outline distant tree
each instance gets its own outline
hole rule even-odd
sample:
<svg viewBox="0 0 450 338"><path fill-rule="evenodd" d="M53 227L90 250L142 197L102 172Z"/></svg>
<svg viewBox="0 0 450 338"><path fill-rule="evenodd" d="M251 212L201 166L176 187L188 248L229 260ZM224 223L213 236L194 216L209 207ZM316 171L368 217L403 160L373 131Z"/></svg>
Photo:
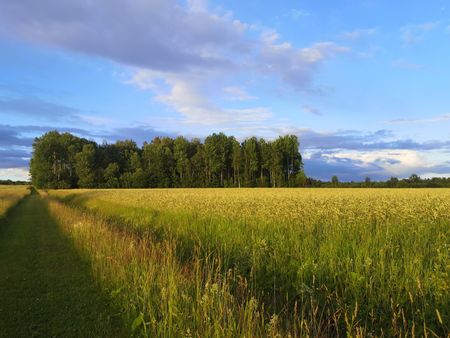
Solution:
<svg viewBox="0 0 450 338"><path fill-rule="evenodd" d="M338 185L339 187L339 181L338 176L334 175L333 177L332 175L331 181L332 185L337 187Z"/></svg>
<svg viewBox="0 0 450 338"><path fill-rule="evenodd" d="M295 186L302 187L307 186L308 184L308 179L304 171L302 170L300 170L296 175L296 179Z"/></svg>
<svg viewBox="0 0 450 338"><path fill-rule="evenodd" d="M270 183L272 187L280 187L284 185L284 173L283 166L284 162L283 149L283 145L279 137L278 139L274 141L269 143L269 148L267 149L269 154L270 158L268 163L269 167Z"/></svg>
<svg viewBox="0 0 450 338"><path fill-rule="evenodd" d="M208 185L208 174L209 174L207 166L207 161L204 146L199 139L194 139L191 143L192 154L191 159L191 171L192 187L204 187Z"/></svg>
<svg viewBox="0 0 450 338"><path fill-rule="evenodd" d="M365 180L365 187L371 187L372 183L371 185L371 181L370 177L366 177Z"/></svg>
<svg viewBox="0 0 450 338"><path fill-rule="evenodd" d="M252 137L247 139L242 143L243 159L244 175L244 179L246 186L256 186L256 181L259 176L260 172L261 165L260 148L258 140L256 137Z"/></svg>
<svg viewBox="0 0 450 338"><path fill-rule="evenodd" d="M61 134L54 130L35 139L30 170L32 181L37 187L54 188L72 188L81 187L85 188L104 187L114 188L177 187L241 187L270 186L277 187L290 186L294 187L308 185L311 181L305 175L297 137L292 135L282 136L272 142L254 137L248 138L241 143L234 137L220 133L207 136L203 144L198 138L190 141L183 137L172 138L166 137L156 137L149 143L145 142L142 148L137 147L136 143L131 140L118 141L112 144L105 143L98 145L94 142L66 133Z"/></svg>
<svg viewBox="0 0 450 338"><path fill-rule="evenodd" d="M133 154L137 153L139 150L135 142L131 140L126 140L122 141L117 141L113 146L114 157L119 167L121 174L132 171L132 165L131 161Z"/></svg>
<svg viewBox="0 0 450 338"><path fill-rule="evenodd" d="M147 177L144 170L143 169L141 158L138 152L134 152L131 156L130 161L131 166L129 175L130 173L129 179L127 176L125 180L129 180L129 186L133 188L144 188L148 187L148 182Z"/></svg>
<svg viewBox="0 0 450 338"><path fill-rule="evenodd" d="M174 146L173 155L175 163L175 172L176 182L174 182L177 186L184 187L188 187L190 184L190 167L189 150L190 146L189 141L184 138L180 136L174 140Z"/></svg>
<svg viewBox="0 0 450 338"><path fill-rule="evenodd" d="M118 188L120 187L120 183L119 179L120 175L119 166L116 162L108 164L108 165L104 171L104 186L107 188Z"/></svg>
<svg viewBox="0 0 450 338"><path fill-rule="evenodd" d="M242 161L242 151L241 144L233 137L229 137L229 141L231 145L231 163L232 167L233 185L236 187L241 187L241 183Z"/></svg>
<svg viewBox="0 0 450 338"><path fill-rule="evenodd" d="M208 175L207 180L209 185L214 186L224 186L224 180L227 167L227 159L229 156L229 149L227 145L228 141L227 137L222 133L216 134L214 133L205 139L204 145L206 161L207 175Z"/></svg>
<svg viewBox="0 0 450 338"><path fill-rule="evenodd" d="M30 172L32 179L32 183L39 188L72 188L77 186L78 178L75 169L75 156L88 141L84 139L79 138L68 133L61 134L56 131L51 131L35 139L33 146L33 152L30 164Z"/></svg>
<svg viewBox="0 0 450 338"><path fill-rule="evenodd" d="M396 188L398 186L398 182L399 182L398 178L394 177L391 177L386 183L387 187L394 188Z"/></svg>
<svg viewBox="0 0 450 338"><path fill-rule="evenodd" d="M417 184L421 182L421 178L416 174L412 174L409 178L409 182L413 184Z"/></svg>
<svg viewBox="0 0 450 338"><path fill-rule="evenodd" d="M299 144L297 136L293 135L287 135L280 138L283 146L283 155L284 159L283 162L285 174L285 186L297 186L297 175L300 171L302 167L302 159L299 150Z"/></svg>
<svg viewBox="0 0 450 338"><path fill-rule="evenodd" d="M259 139L260 159L260 174L259 185L262 187L266 187L270 186L270 174L272 155L272 142L269 142L262 138Z"/></svg>
<svg viewBox="0 0 450 338"><path fill-rule="evenodd" d="M96 149L94 144L90 143L84 145L81 152L77 153L75 156L75 167L76 173L78 177L78 186L81 188L93 188L98 186L98 181L96 173Z"/></svg>
<svg viewBox="0 0 450 338"><path fill-rule="evenodd" d="M173 152L174 141L170 138L166 137L161 138L156 136L151 143L145 143L142 156L146 173L149 178L149 186L152 187L168 188L173 186L173 177L176 173Z"/></svg>

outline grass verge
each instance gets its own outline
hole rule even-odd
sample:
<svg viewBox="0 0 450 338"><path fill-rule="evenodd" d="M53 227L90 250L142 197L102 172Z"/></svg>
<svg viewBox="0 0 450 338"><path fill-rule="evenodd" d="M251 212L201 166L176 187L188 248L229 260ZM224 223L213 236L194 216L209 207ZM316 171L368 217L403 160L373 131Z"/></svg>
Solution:
<svg viewBox="0 0 450 338"><path fill-rule="evenodd" d="M22 201L9 212L7 216L0 224L0 337L115 337L126 336L127 332L116 309L111 306L108 297L104 295L93 278L89 264L78 256L71 243L61 232L49 213L46 203L37 194L33 194Z"/></svg>

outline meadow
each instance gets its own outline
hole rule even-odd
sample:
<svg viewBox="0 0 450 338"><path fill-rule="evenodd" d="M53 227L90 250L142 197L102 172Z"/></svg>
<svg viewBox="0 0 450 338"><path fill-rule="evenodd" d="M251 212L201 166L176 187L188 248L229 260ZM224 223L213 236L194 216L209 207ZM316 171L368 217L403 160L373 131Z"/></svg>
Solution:
<svg viewBox="0 0 450 338"><path fill-rule="evenodd" d="M46 194L51 213L63 231L73 242L79 254L89 260L96 280L122 310L123 317L135 334L147 336L240 337L267 336L275 337L380 336L445 336L449 335L450 309L449 275L450 267L450 190L443 189L161 189L135 190L50 190Z"/></svg>

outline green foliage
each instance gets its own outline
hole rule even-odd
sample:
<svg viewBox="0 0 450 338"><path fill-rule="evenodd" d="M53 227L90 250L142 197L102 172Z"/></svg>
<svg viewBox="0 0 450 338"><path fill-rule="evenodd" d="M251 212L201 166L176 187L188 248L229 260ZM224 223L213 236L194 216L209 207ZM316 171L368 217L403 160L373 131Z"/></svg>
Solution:
<svg viewBox="0 0 450 338"><path fill-rule="evenodd" d="M68 133L61 134L56 131L52 131L47 133L40 137L35 139L33 146L33 153L30 165L30 174L32 178L32 184L40 188L72 188L77 186L79 178L76 173L75 166L75 155L82 150L83 146L89 142L85 139L79 138Z"/></svg>
<svg viewBox="0 0 450 338"><path fill-rule="evenodd" d="M306 182L297 137L292 135L283 136L271 142L253 137L240 143L233 137L228 137L222 133L209 135L202 144L197 138L190 141L183 137L172 138L166 137L156 137L149 143L144 143L142 150L132 140L118 141L113 144L98 145L67 133L61 134L55 131L45 134L36 140L33 146L33 155L30 171L33 183L39 188L86 188L105 187L109 188L184 187L259 187L305 186Z"/></svg>
<svg viewBox="0 0 450 338"><path fill-rule="evenodd" d="M98 181L96 173L96 149L94 144L87 144L83 146L83 150L75 155L75 167L76 173L78 177L78 186L81 188L92 188L97 187L97 183Z"/></svg>
<svg viewBox="0 0 450 338"><path fill-rule="evenodd" d="M119 169L119 165L116 163L111 163L110 162L104 171L104 187L109 188L119 188L120 186L119 176L120 174Z"/></svg>

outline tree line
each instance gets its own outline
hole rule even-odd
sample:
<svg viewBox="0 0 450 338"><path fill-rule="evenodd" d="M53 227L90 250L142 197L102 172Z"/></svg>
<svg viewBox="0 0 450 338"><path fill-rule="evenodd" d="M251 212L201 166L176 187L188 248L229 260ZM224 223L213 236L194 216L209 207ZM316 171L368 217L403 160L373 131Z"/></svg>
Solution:
<svg viewBox="0 0 450 338"><path fill-rule="evenodd" d="M336 175L332 176L330 181L324 181L308 178L305 185L309 187L338 188L450 188L450 177L443 177L421 178L418 174L413 174L406 178L391 177L385 181L373 181L367 176L364 181L360 182L355 181L345 182L341 182Z"/></svg>
<svg viewBox="0 0 450 338"><path fill-rule="evenodd" d="M198 139L189 140L181 136L175 138L165 137L157 137L140 147L132 140L120 141L100 144L71 134L51 131L35 139L30 164L30 172L32 184L39 188L157 188L184 187L288 187L303 186L308 182L304 173L298 138L294 135L281 136L273 141L252 137L240 142L234 137L219 133L215 133L205 138L203 142Z"/></svg>

